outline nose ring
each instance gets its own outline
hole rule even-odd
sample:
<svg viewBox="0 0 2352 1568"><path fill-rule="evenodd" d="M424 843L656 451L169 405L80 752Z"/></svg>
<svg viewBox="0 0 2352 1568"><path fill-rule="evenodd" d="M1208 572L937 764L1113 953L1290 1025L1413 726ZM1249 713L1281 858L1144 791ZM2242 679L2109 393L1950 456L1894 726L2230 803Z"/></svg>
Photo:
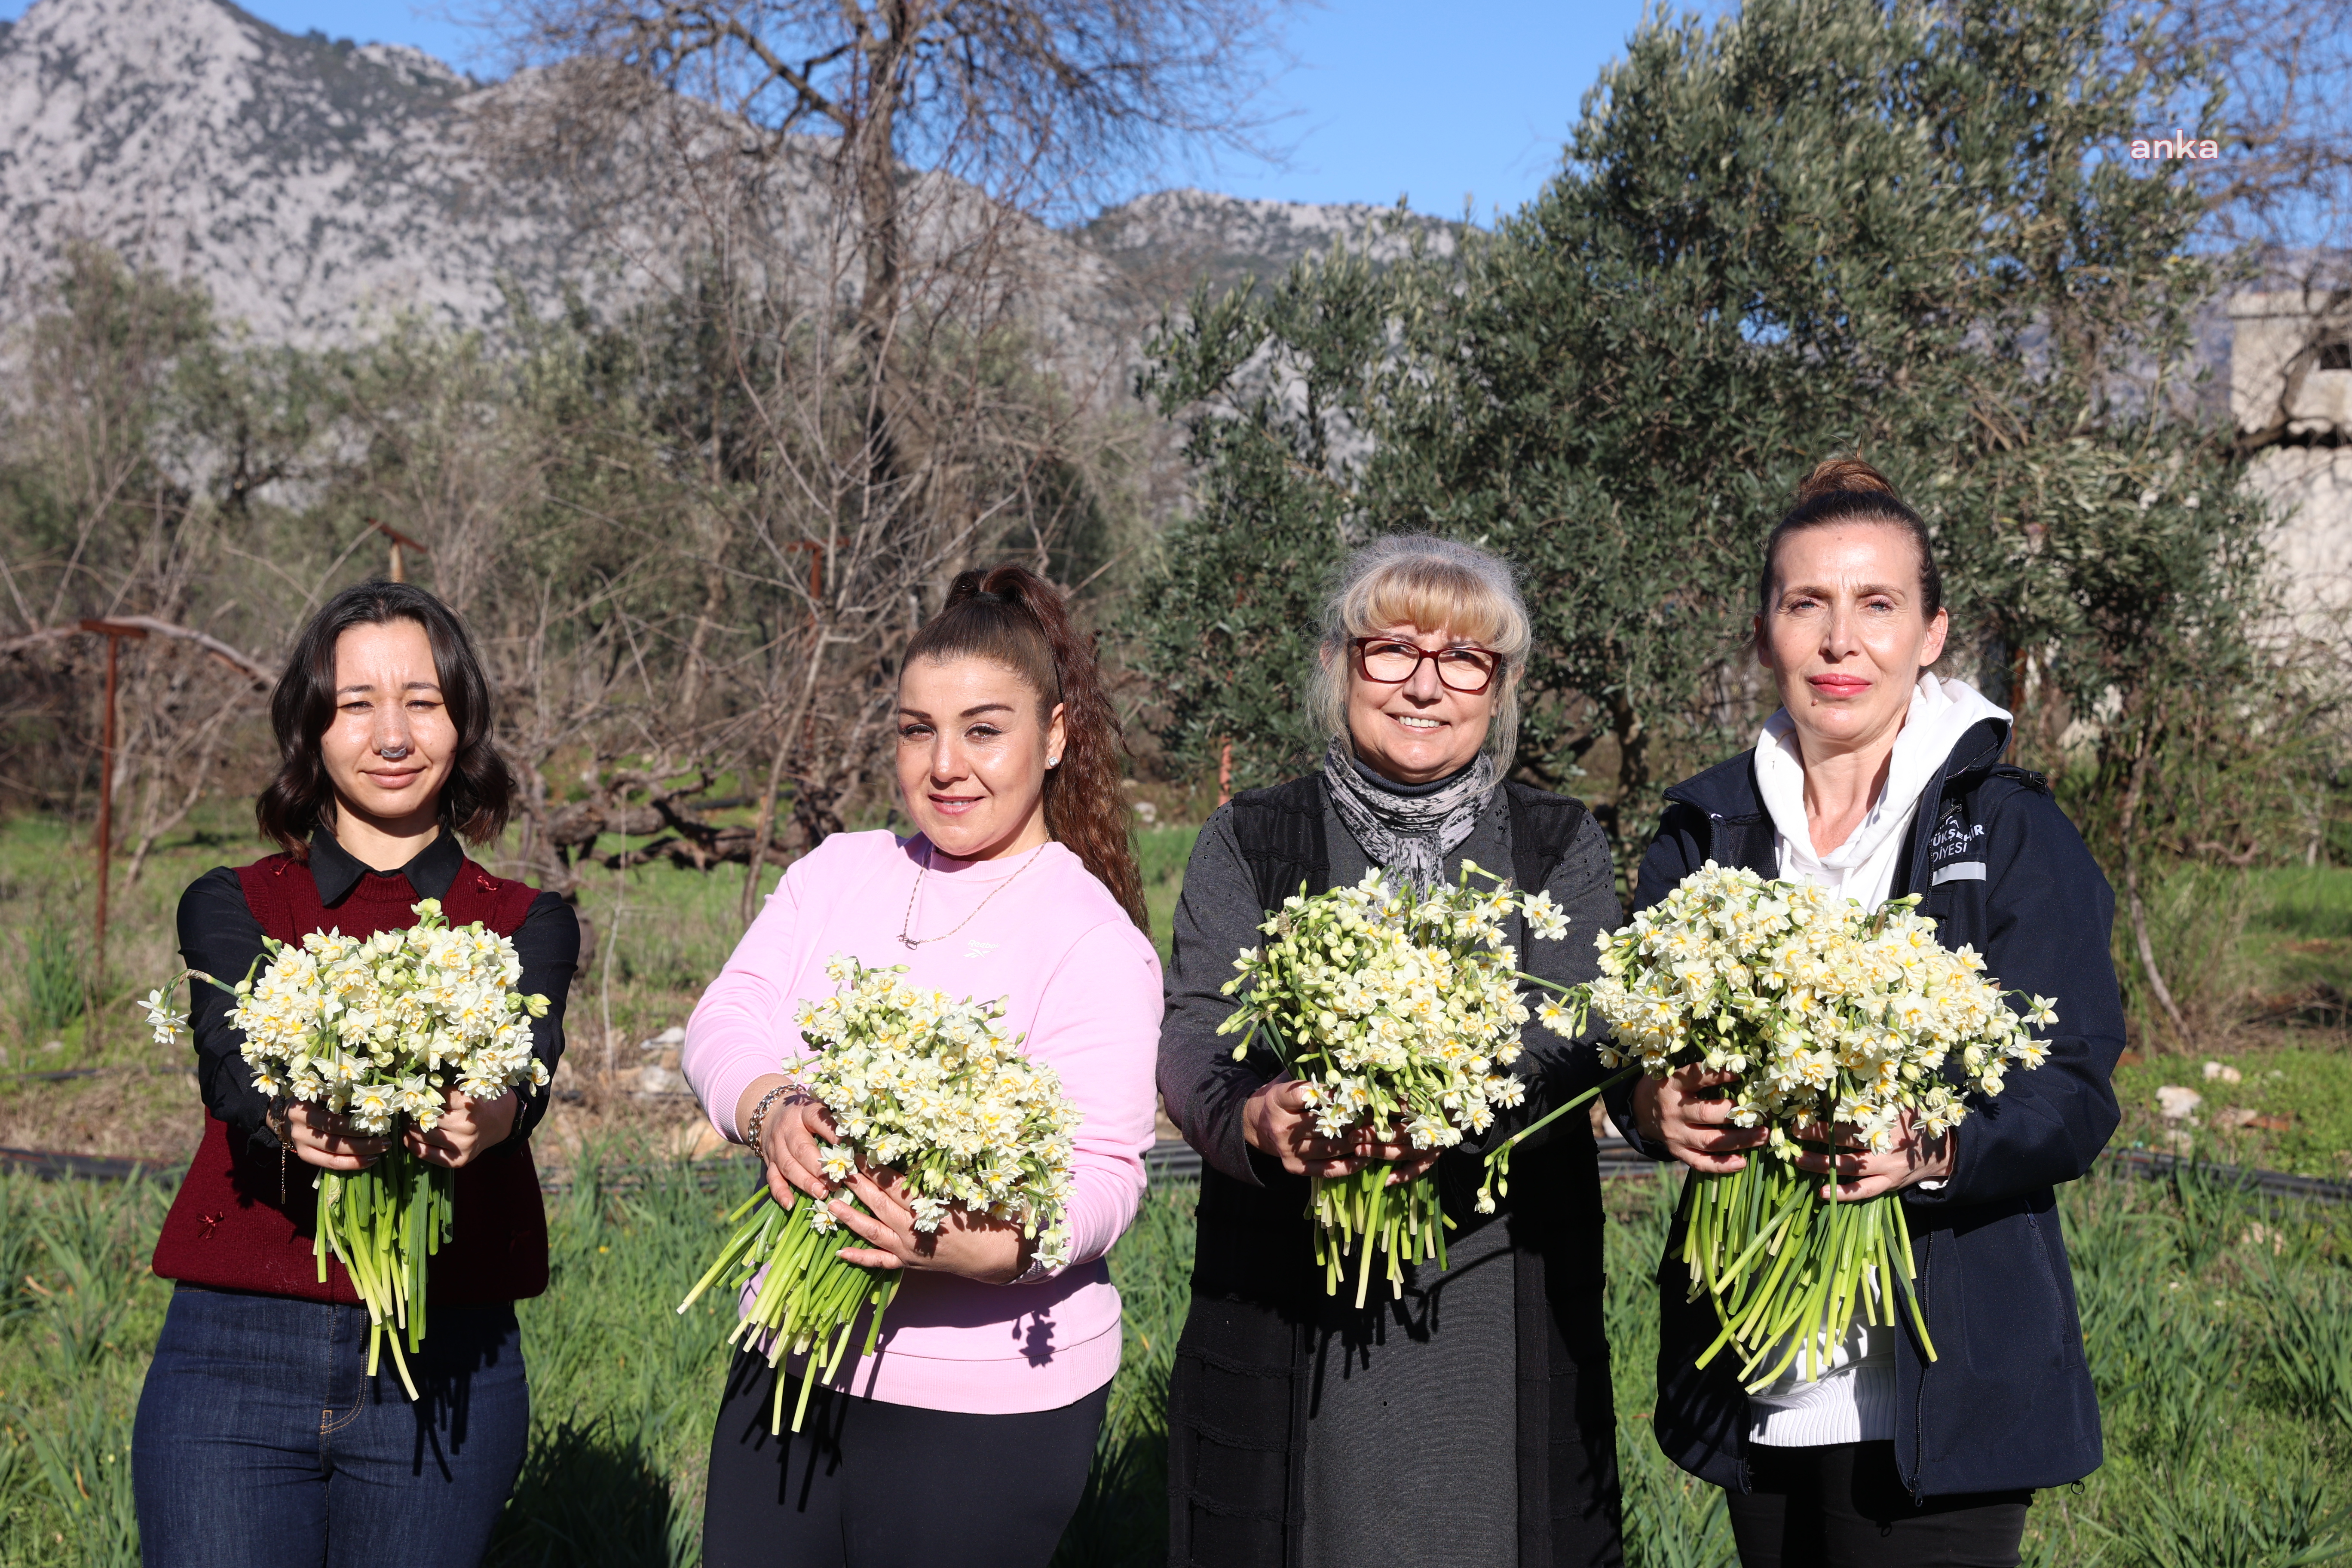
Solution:
<svg viewBox="0 0 2352 1568"><path fill-rule="evenodd" d="M408 753L411 748L405 744L394 746L382 746L378 748L379 755L383 759L389 761L403 760Z"/></svg>

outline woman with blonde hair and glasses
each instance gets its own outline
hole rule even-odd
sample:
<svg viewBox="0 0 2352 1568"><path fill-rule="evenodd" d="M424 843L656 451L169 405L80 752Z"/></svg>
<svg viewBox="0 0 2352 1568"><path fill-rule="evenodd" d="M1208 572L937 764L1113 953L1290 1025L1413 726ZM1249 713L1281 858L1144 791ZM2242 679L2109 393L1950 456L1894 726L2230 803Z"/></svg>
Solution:
<svg viewBox="0 0 2352 1568"><path fill-rule="evenodd" d="M1607 1350L1601 1335L1601 1220L1595 1146L1586 1117L1568 1115L1517 1151L1509 1192L1490 1216L1474 1210L1484 1152L1601 1077L1591 1045L1529 1026L1518 1071L1530 1079L1525 1104L1444 1154L1367 1138L1342 1143L1317 1136L1297 1083L1264 1051L1237 1061L1218 1028L1236 1004L1220 990L1268 913L1290 895L1356 882L1370 867L1422 887L1454 879L1466 859L1550 893L1573 922L1570 940L1530 944L1522 928L1512 938L1529 971L1570 984L1596 973L1591 932L1615 927L1620 912L1605 837L1580 803L1508 781L1531 626L1507 563L1466 544L1415 534L1375 541L1345 562L1327 607L1313 691L1328 749L1318 772L1237 797L1208 820L1191 859L1175 922L1158 1076L1167 1111L1204 1161L1192 1307L1177 1351L1170 1394L1171 1562L1232 1568L1349 1568L1378 1561L1434 1561L1463 1568L1620 1563L1619 1504ZM1391 1161L1407 1176L1434 1165L1449 1229L1447 1268L1408 1265L1402 1296L1363 1308L1326 1295L1306 1218L1308 1177L1344 1174L1369 1160Z"/></svg>

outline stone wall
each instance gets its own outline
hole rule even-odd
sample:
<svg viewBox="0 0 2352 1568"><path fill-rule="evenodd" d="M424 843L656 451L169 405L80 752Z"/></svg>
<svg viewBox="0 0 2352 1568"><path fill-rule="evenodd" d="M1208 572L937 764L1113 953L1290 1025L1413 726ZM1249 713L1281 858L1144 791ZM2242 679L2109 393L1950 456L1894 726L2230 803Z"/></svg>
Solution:
<svg viewBox="0 0 2352 1568"><path fill-rule="evenodd" d="M2341 292L2283 291L2244 293L2231 300L2230 406L2240 437L2258 448L2248 481L2282 514L2274 542L2292 612L2314 632L2352 612L2352 303Z"/></svg>

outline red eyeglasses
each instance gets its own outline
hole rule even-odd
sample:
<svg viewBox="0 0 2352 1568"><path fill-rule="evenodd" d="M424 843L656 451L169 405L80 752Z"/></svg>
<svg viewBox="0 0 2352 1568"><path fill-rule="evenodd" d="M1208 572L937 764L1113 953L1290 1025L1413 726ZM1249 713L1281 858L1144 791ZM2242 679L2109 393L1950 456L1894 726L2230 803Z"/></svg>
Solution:
<svg viewBox="0 0 2352 1568"><path fill-rule="evenodd" d="M1494 650L1465 645L1431 651L1400 639L1385 637L1356 637L1349 643L1359 673L1366 679L1381 684L1402 684L1413 679L1423 661L1434 663L1441 684L1464 695L1486 692L1503 665L1503 657Z"/></svg>

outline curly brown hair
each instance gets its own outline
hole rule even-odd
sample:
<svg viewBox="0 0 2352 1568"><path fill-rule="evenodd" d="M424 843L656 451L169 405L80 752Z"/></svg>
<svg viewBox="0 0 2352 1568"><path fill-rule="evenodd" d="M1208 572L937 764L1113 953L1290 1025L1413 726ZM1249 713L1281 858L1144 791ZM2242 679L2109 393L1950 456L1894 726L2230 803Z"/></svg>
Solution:
<svg viewBox="0 0 2352 1568"><path fill-rule="evenodd" d="M1150 929L1139 871L1129 837L1129 809L1120 789L1125 751L1121 723L1102 682L1092 642L1072 626L1061 591L1045 578L1015 563L965 571L954 580L942 609L919 630L907 649L904 661L982 657L1012 670L1039 694L1041 714L1049 716L1056 702L1064 708L1065 745L1060 763L1045 774L1044 798L1047 832L1072 850L1148 936Z"/></svg>

